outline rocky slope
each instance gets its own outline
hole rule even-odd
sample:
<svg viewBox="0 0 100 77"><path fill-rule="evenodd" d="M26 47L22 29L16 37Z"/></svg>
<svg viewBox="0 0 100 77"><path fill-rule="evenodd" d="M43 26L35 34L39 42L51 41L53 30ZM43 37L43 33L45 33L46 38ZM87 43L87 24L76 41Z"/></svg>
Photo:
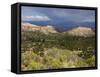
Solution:
<svg viewBox="0 0 100 77"><path fill-rule="evenodd" d="M58 32L52 25L48 25L44 26L36 25L28 23L22 23L22 29L21 27L22 31L38 31L42 32L46 34L51 33L58 33ZM65 33L66 33L70 35L77 36L81 36L86 37L93 36L95 33L95 31L92 31L94 30L88 27L83 27L79 26L79 27L74 28L68 31L62 32Z"/></svg>
<svg viewBox="0 0 100 77"><path fill-rule="evenodd" d="M22 31L38 31L42 32L46 34L51 33L57 33L57 32L53 26L49 25L45 26L41 26L35 25L28 23L22 23L22 29L21 27Z"/></svg>
<svg viewBox="0 0 100 77"><path fill-rule="evenodd" d="M76 36L82 36L87 37L92 36L96 33L90 28L86 27L76 27L78 28L74 28L66 32L68 33L68 34Z"/></svg>

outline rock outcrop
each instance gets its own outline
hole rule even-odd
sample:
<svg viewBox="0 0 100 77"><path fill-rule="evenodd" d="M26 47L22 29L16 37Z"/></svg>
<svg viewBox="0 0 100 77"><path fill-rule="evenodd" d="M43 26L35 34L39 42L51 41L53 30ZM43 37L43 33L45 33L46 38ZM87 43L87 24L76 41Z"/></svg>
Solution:
<svg viewBox="0 0 100 77"><path fill-rule="evenodd" d="M57 32L53 26L51 25L44 26L29 24L31 23L22 23L21 28L22 26L21 30L22 28L22 31L38 31L42 32L46 34L51 33L57 33Z"/></svg>
<svg viewBox="0 0 100 77"><path fill-rule="evenodd" d="M93 36L95 34L93 30L91 28L85 27L76 27L78 28L74 28L66 32L68 33L68 34L76 36L82 36L86 37Z"/></svg>

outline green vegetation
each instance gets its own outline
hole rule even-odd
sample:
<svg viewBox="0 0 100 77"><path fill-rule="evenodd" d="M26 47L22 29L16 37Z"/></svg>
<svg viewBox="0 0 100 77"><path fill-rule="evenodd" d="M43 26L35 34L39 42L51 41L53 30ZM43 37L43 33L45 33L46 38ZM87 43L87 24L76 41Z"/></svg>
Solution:
<svg viewBox="0 0 100 77"><path fill-rule="evenodd" d="M37 31L34 32L30 31L24 31L23 30L22 35L21 42L22 40L21 49L21 57L22 55L21 63L22 61L21 67L23 71L28 70L36 70L49 69L66 68L70 68L74 67L72 68L81 67L88 67L95 66L95 36L87 37L72 36L67 34L68 33L57 33L51 34L53 33L47 34L45 34L41 32Z"/></svg>

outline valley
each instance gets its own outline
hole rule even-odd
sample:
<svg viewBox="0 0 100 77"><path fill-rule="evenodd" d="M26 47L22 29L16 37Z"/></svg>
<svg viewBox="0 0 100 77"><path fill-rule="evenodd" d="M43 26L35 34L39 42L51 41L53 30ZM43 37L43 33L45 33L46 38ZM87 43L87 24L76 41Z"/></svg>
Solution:
<svg viewBox="0 0 100 77"><path fill-rule="evenodd" d="M22 23L21 34L22 35L21 40L21 57L22 55L21 62L22 62L21 65L22 71L30 70L34 70L51 69L69 68L86 67L94 67L95 65L95 32L90 28L86 27L82 27L80 26L70 30L62 32L57 31L52 25L42 26L35 25L27 23Z"/></svg>

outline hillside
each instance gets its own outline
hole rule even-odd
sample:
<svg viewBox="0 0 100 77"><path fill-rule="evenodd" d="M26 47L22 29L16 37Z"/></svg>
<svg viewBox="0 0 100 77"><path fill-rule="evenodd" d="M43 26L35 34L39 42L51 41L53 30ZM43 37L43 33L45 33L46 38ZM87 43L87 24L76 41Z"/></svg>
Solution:
<svg viewBox="0 0 100 77"><path fill-rule="evenodd" d="M85 27L78 27L74 28L66 32L70 35L77 36L82 36L86 37L93 36L95 34L93 30L91 28Z"/></svg>
<svg viewBox="0 0 100 77"><path fill-rule="evenodd" d="M22 23L22 31L38 31L42 32L46 34L51 33L57 33L57 32L54 27L50 25L44 26L35 25L28 23Z"/></svg>
<svg viewBox="0 0 100 77"><path fill-rule="evenodd" d="M22 31L39 31L45 34L52 33L59 33L59 32L60 31L58 31L51 25L41 26L43 25L35 25L28 23L22 23ZM76 27L70 30L64 32L62 33L67 33L68 34L74 36L80 36L87 37L95 35L95 34L94 30L88 27L84 27L78 26L80 27ZM60 32L61 34L62 32Z"/></svg>
<svg viewBox="0 0 100 77"><path fill-rule="evenodd" d="M68 68L86 67L94 67L95 65L95 37L93 33L95 33L90 29L92 28L82 27L75 28L71 30L70 31L71 32L79 34L77 35L68 34L69 31L64 32L64 33L57 32L54 27L50 26L40 26L34 25L27 23L23 24L22 23L21 42L21 57L22 55L21 62L22 62L21 65L22 71L31 70L51 69ZM89 37L88 36L87 38L88 34L94 36ZM81 33L81 36L85 36L84 37L80 37L80 35Z"/></svg>

